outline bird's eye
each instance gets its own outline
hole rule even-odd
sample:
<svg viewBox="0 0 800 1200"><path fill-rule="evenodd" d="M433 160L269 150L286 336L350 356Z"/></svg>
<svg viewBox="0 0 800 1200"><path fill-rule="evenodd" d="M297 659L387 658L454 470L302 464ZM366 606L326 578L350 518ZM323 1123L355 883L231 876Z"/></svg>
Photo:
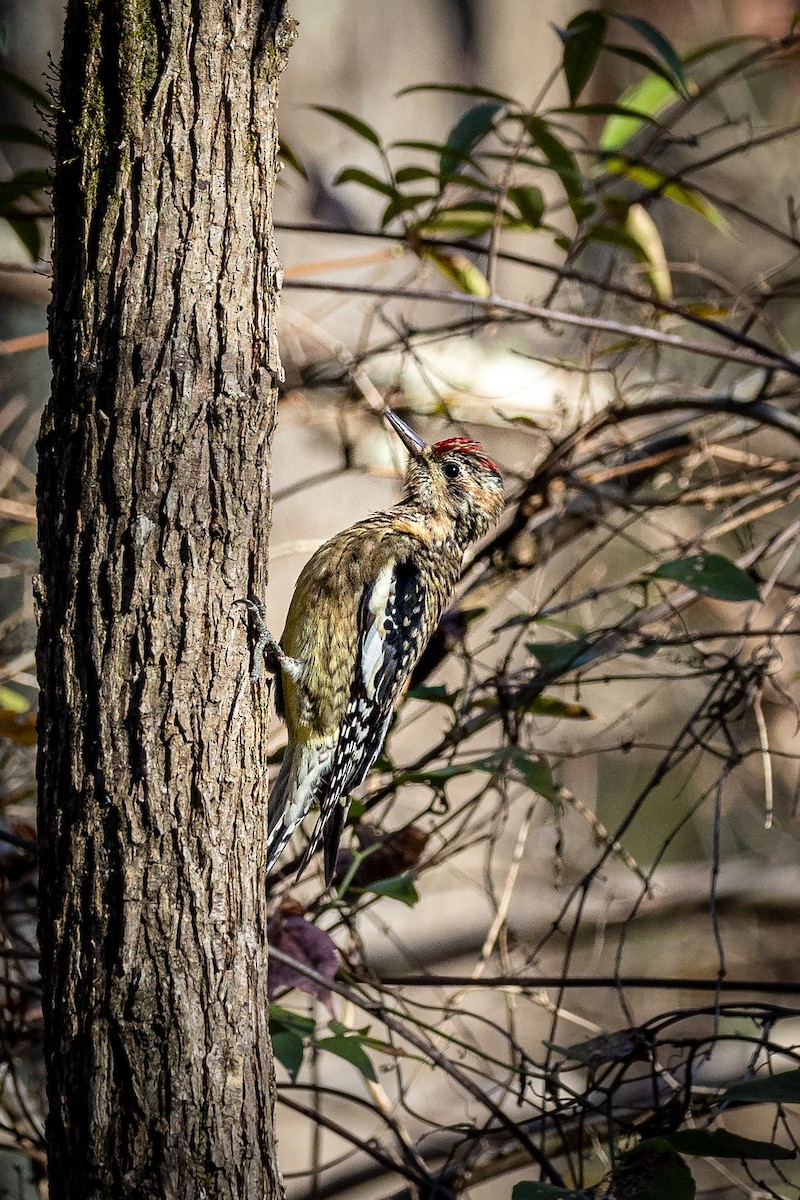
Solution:
<svg viewBox="0 0 800 1200"><path fill-rule="evenodd" d="M455 479L460 475L461 469L458 463L451 461L445 463L443 468L445 476L449 479Z"/></svg>

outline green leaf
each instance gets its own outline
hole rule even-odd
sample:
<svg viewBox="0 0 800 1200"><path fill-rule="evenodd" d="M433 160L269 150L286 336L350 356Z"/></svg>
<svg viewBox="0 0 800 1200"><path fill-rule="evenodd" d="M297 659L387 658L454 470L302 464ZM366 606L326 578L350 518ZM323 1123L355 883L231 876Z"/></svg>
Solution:
<svg viewBox="0 0 800 1200"><path fill-rule="evenodd" d="M646 208L640 203L626 204L623 200L620 204L620 226L615 229L597 227L597 237L612 241L616 240L633 254L634 258L647 266L647 278L654 293L660 300L671 301L673 296L671 276L664 246L658 228Z"/></svg>
<svg viewBox="0 0 800 1200"><path fill-rule="evenodd" d="M434 170L416 165L411 165L398 169L395 173L395 179L398 184L404 184L410 182L414 182L424 179L440 179L439 173Z"/></svg>
<svg viewBox="0 0 800 1200"><path fill-rule="evenodd" d="M535 229L540 227L545 206L544 198L540 188L533 186L513 186L508 189L508 196L519 212L525 224Z"/></svg>
<svg viewBox="0 0 800 1200"><path fill-rule="evenodd" d="M591 657L588 653L590 646L589 640L583 636L571 642L553 643L532 642L526 644L527 650L535 656L543 668L548 671L561 672L575 668L585 664Z"/></svg>
<svg viewBox="0 0 800 1200"><path fill-rule="evenodd" d="M532 699L513 706L515 711L561 719L588 720L596 719L594 714L584 706L568 702L552 696L540 695Z"/></svg>
<svg viewBox="0 0 800 1200"><path fill-rule="evenodd" d="M604 103L587 103L572 106L556 107L547 110L547 115L554 114L563 114L587 116L616 116L622 119L636 120L639 126L643 121L663 129L660 122L641 110L620 104Z"/></svg>
<svg viewBox="0 0 800 1200"><path fill-rule="evenodd" d="M651 573L652 577L665 579L683 584L699 594L731 602L759 601L761 597L756 585L750 576L727 558L721 555L702 552L697 554L662 564Z"/></svg>
<svg viewBox="0 0 800 1200"><path fill-rule="evenodd" d="M505 107L505 103L482 102L469 109L459 120L450 131L440 158L440 169L442 176L452 172L484 137L492 130L497 116Z"/></svg>
<svg viewBox="0 0 800 1200"><path fill-rule="evenodd" d="M659 76L671 84L675 91L682 95L684 90L671 71L657 59L647 53L631 47L607 43L606 49L617 56L634 63L651 73Z"/></svg>
<svg viewBox="0 0 800 1200"><path fill-rule="evenodd" d="M678 1152L694 1156L712 1156L721 1158L750 1159L768 1161L793 1159L797 1155L794 1150L767 1142L754 1140L720 1129L711 1131L702 1129L686 1129L658 1136L654 1141L665 1143Z"/></svg>
<svg viewBox="0 0 800 1200"><path fill-rule="evenodd" d="M495 187L484 180L462 172L457 172L442 176L439 171L417 165L412 165L407 167L400 168L395 174L395 179L398 184L428 179L435 180L439 186L440 192L448 185L455 185L469 188L494 195L496 191Z"/></svg>
<svg viewBox="0 0 800 1200"><path fill-rule="evenodd" d="M27 713L31 707L30 702L19 692L5 685L0 685L0 708L10 713L21 714Z"/></svg>
<svg viewBox="0 0 800 1200"><path fill-rule="evenodd" d="M597 10L588 10L578 14L569 22L564 30L556 29L564 44L563 55L563 70L571 103L575 103L592 74L603 46L607 23L605 15Z"/></svg>
<svg viewBox="0 0 800 1200"><path fill-rule="evenodd" d="M504 105L514 105L515 101L509 96L484 87L442 83L423 83L404 87L395 94L399 98L411 94L421 92L443 92L468 96L478 99L484 99L497 101Z"/></svg>
<svg viewBox="0 0 800 1200"><path fill-rule="evenodd" d="M646 165L632 163L618 156L603 159L603 165L608 174L619 174L655 193L681 204L698 213L723 232L728 232L728 223L718 208L698 192L676 180L671 179L655 169Z"/></svg>
<svg viewBox="0 0 800 1200"><path fill-rule="evenodd" d="M605 125L599 139L599 149L605 153L621 149L639 130L645 120L652 121L672 105L680 95L673 81L658 75L649 74L623 92L618 105L619 112L611 116Z"/></svg>
<svg viewBox="0 0 800 1200"><path fill-rule="evenodd" d="M274 1002L269 1003L269 1013L270 1031L285 1030L290 1030L301 1036L306 1036L312 1034L315 1028L315 1023L314 1019L288 1009Z"/></svg>
<svg viewBox="0 0 800 1200"><path fill-rule="evenodd" d="M278 1031L273 1034L271 1039L274 1056L287 1071L292 1082L295 1081L302 1065L304 1050L303 1039L293 1032L287 1031Z"/></svg>
<svg viewBox="0 0 800 1200"><path fill-rule="evenodd" d="M684 95L688 95L688 86L684 71L684 66L681 58L670 41L650 22L642 18L619 13L612 14L633 29L653 48L663 61Z"/></svg>
<svg viewBox="0 0 800 1200"><path fill-rule="evenodd" d="M373 1082L377 1082L377 1076L371 1061L363 1049L362 1038L359 1034L344 1035L340 1033L331 1037L319 1039L315 1044L319 1050L325 1050L350 1063L358 1069L364 1077Z"/></svg>
<svg viewBox="0 0 800 1200"><path fill-rule="evenodd" d="M472 764L451 765L417 771L404 772L397 780L397 784L406 783L428 783L436 785L446 782L452 778L470 773L473 768Z"/></svg>
<svg viewBox="0 0 800 1200"><path fill-rule="evenodd" d="M444 143L414 140L400 140L392 143L391 148L409 149L434 154L440 157L449 149ZM449 152L458 158L461 164L466 163L480 170L479 165L466 153L457 155L455 149L450 148ZM432 176L438 179L442 176L442 171L433 171ZM448 175L453 173L448 171Z"/></svg>
<svg viewBox="0 0 800 1200"><path fill-rule="evenodd" d="M409 690L407 694L408 698L433 703L443 704L452 709L460 691L449 691L444 684L431 686L427 685L421 685Z"/></svg>
<svg viewBox="0 0 800 1200"><path fill-rule="evenodd" d="M490 296L491 290L487 277L466 254L456 251L433 249L429 247L424 250L424 257L433 262L442 274L458 289L466 294L482 296Z"/></svg>
<svg viewBox="0 0 800 1200"><path fill-rule="evenodd" d="M525 120L526 129L533 143L542 153L550 166L558 175L574 214L578 218L578 209L582 202L582 176L575 157L546 121L539 117L530 117Z"/></svg>
<svg viewBox="0 0 800 1200"><path fill-rule="evenodd" d="M420 233L446 232L451 233L458 232L473 236L478 236L493 227L496 217L496 207L492 202L476 200L438 209L424 220L419 229ZM507 212L501 212L500 220L504 226L514 219Z"/></svg>
<svg viewBox="0 0 800 1200"><path fill-rule="evenodd" d="M733 1085L727 1089L722 1098L722 1102L751 1104L760 1103L800 1103L800 1068L770 1076L764 1076L748 1081Z"/></svg>
<svg viewBox="0 0 800 1200"><path fill-rule="evenodd" d="M377 191L389 197L397 196L397 189L393 187L384 180L365 170L355 167L348 167L339 172L333 182L337 185L352 182L357 183L372 190Z"/></svg>
<svg viewBox="0 0 800 1200"><path fill-rule="evenodd" d="M340 123L377 148L381 148L382 144L378 133L368 124L345 110L339 108L319 105L311 105L312 109L321 113Z"/></svg>
<svg viewBox="0 0 800 1200"><path fill-rule="evenodd" d="M398 901L410 907L414 907L420 901L420 896L415 886L412 875L407 872L371 884L362 890L381 896L385 896Z"/></svg>
<svg viewBox="0 0 800 1200"><path fill-rule="evenodd" d="M307 179L307 173L299 157L287 141L281 137L278 146L278 156L285 164L297 172L302 178Z"/></svg>
<svg viewBox="0 0 800 1200"><path fill-rule="evenodd" d="M397 194L389 202L382 216L381 227L385 228L394 218L404 213L412 211L426 203L435 203L438 198L435 194L427 194L405 195Z"/></svg>
<svg viewBox="0 0 800 1200"><path fill-rule="evenodd" d="M550 767L544 760L533 758L517 748L513 748L510 754L513 764L520 773L529 789L546 799L555 802L559 799L553 783Z"/></svg>
<svg viewBox="0 0 800 1200"><path fill-rule="evenodd" d="M512 1200L575 1200L580 1197L580 1193L548 1183L523 1181L515 1185L512 1190Z"/></svg>

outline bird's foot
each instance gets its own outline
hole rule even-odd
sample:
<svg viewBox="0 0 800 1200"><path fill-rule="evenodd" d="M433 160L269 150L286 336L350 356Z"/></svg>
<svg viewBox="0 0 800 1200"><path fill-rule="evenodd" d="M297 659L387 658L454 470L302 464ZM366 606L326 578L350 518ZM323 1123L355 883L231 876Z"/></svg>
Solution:
<svg viewBox="0 0 800 1200"><path fill-rule="evenodd" d="M254 684L260 679L262 664L270 674L277 674L282 671L294 679L299 678L303 668L302 662L286 655L279 643L266 624L265 608L261 601L253 597L234 601L247 608L258 636L253 651L253 664L251 672L251 680Z"/></svg>
<svg viewBox="0 0 800 1200"><path fill-rule="evenodd" d="M265 608L261 601L253 597L236 600L235 604L244 606L248 611L257 635L257 639L253 651L253 663L251 671L251 682L256 683L261 677L262 663L270 674L275 674L280 670L283 651L266 624Z"/></svg>

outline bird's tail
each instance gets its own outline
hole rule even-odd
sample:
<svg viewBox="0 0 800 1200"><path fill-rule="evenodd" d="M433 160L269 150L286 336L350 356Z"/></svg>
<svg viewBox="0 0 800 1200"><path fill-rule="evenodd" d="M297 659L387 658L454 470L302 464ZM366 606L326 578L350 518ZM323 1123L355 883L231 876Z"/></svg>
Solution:
<svg viewBox="0 0 800 1200"><path fill-rule="evenodd" d="M333 746L290 742L286 749L279 773L270 791L267 848L268 855L267 872L271 871L297 828L311 808L318 804L328 782ZM306 853L304 865L310 855Z"/></svg>
<svg viewBox="0 0 800 1200"><path fill-rule="evenodd" d="M278 775L270 790L267 849L268 854L267 873L271 872L298 825L307 811L297 804L297 768L299 760L299 747L290 743L287 747Z"/></svg>

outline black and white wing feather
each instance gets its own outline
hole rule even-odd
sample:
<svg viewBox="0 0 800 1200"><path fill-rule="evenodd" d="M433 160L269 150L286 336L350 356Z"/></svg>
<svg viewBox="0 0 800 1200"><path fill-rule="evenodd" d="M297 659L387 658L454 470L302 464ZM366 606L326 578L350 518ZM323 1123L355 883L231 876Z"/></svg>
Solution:
<svg viewBox="0 0 800 1200"><path fill-rule="evenodd" d="M320 802L320 815L298 872L302 872L322 841L325 845L325 877L328 884L334 871L339 842L347 813L351 791L362 782L383 746L396 702L418 659L439 613L431 613L420 573L410 562L395 562L387 565L363 591L358 612L359 641L354 676L349 700L340 735L330 761L330 770Z"/></svg>

